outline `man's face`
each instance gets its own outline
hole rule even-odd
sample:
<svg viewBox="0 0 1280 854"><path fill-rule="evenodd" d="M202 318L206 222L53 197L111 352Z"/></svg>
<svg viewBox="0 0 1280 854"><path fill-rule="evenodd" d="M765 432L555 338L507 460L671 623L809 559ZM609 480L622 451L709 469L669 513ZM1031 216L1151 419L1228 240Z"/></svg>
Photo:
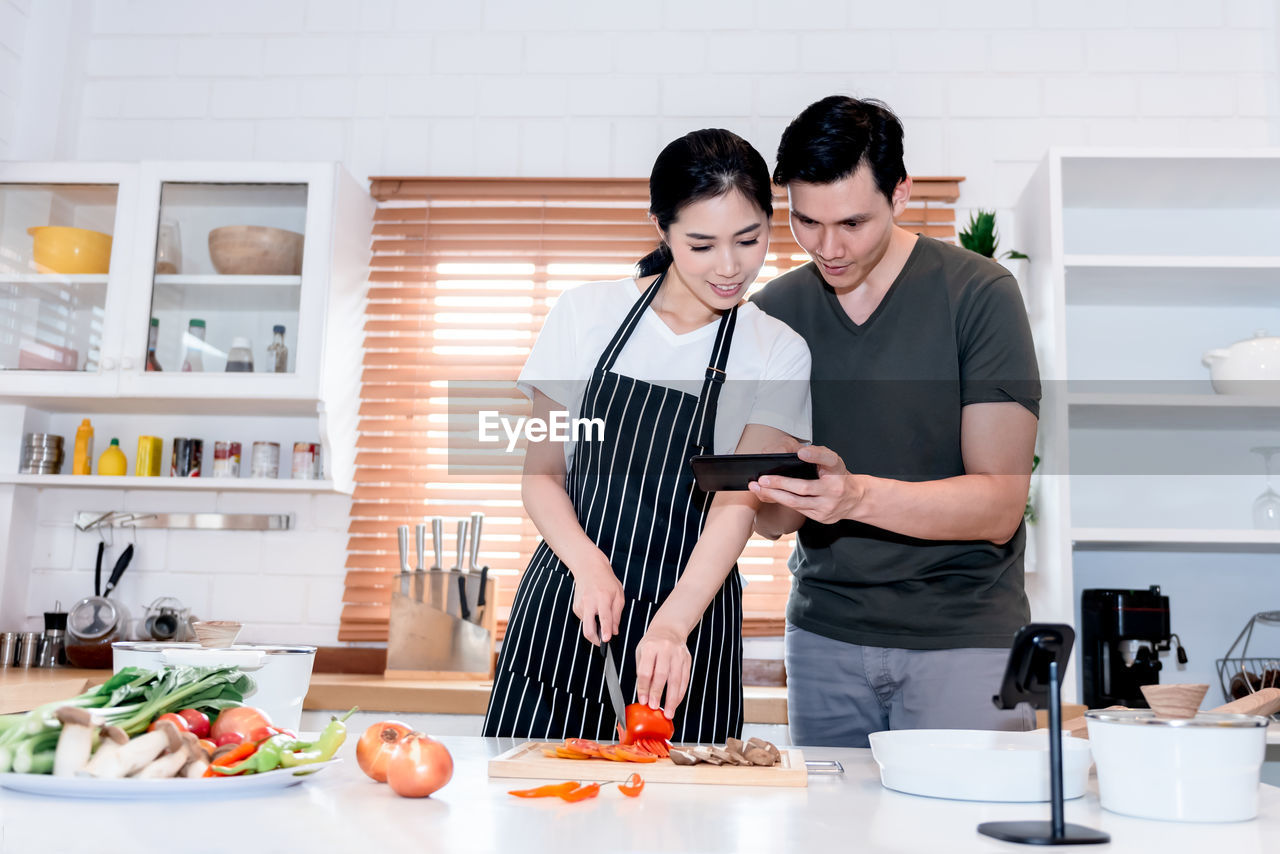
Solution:
<svg viewBox="0 0 1280 854"><path fill-rule="evenodd" d="M879 191L869 167L863 162L850 176L829 184L815 184L796 180L788 184L791 228L795 239L814 261L824 280L836 290L850 289L862 283L883 257L888 247L894 219L905 207L910 191L909 178L898 185L892 203Z"/></svg>

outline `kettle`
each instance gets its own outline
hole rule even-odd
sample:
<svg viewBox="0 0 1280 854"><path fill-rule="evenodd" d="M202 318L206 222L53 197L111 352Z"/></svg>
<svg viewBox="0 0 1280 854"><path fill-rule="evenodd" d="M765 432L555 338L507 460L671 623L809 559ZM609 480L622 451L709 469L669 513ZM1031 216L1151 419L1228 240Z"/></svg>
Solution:
<svg viewBox="0 0 1280 854"><path fill-rule="evenodd" d="M180 601L173 597L159 597L147 607L142 621L141 634L155 641L186 641L189 636L189 610L185 608Z"/></svg>

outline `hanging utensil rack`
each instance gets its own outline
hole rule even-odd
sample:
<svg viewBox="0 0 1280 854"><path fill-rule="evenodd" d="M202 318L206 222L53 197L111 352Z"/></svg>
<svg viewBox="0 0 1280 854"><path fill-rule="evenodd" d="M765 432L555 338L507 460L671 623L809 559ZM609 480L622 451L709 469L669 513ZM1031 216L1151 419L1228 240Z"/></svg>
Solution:
<svg viewBox="0 0 1280 854"><path fill-rule="evenodd" d="M237 514L215 513L156 513L109 511L81 511L76 514L75 521L76 528L82 532L104 528L136 528L261 531L283 531L293 529L293 514Z"/></svg>

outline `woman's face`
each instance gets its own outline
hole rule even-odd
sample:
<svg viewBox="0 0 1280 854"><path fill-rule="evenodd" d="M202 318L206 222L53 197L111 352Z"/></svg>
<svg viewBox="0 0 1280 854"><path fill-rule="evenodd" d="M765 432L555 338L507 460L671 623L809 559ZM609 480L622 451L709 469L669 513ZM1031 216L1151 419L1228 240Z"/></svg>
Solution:
<svg viewBox="0 0 1280 854"><path fill-rule="evenodd" d="M693 202L682 208L666 232L659 231L670 248L673 258L671 271L676 282L707 308L715 312L723 312L737 304L758 275L768 250L769 220L759 207L736 189L726 194ZM657 227L656 216L650 218Z"/></svg>

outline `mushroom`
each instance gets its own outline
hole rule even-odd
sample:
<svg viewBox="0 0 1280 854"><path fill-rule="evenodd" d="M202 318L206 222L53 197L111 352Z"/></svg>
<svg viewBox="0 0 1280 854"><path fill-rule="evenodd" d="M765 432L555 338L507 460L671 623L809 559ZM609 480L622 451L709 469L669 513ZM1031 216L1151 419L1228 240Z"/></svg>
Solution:
<svg viewBox="0 0 1280 854"><path fill-rule="evenodd" d="M72 706L64 706L56 710L55 715L62 725L55 750L53 776L72 777L87 764L93 751L93 742L97 722L88 710Z"/></svg>
<svg viewBox="0 0 1280 854"><path fill-rule="evenodd" d="M204 751L198 745L198 738L190 732L179 732L179 747L166 752L132 775L135 778L153 779L158 778L170 778L178 775L184 768L198 757L204 757Z"/></svg>
<svg viewBox="0 0 1280 854"><path fill-rule="evenodd" d="M669 757L673 764L689 766L697 764L701 759L692 752L694 751L677 748L671 748L669 752Z"/></svg>
<svg viewBox="0 0 1280 854"><path fill-rule="evenodd" d="M752 765L763 766L767 767L775 764L774 758L768 751L763 748L755 746L748 746L745 751L745 756Z"/></svg>
<svg viewBox="0 0 1280 854"><path fill-rule="evenodd" d="M716 746L710 746L708 749L712 757L719 760L721 764L736 764L728 752Z"/></svg>
<svg viewBox="0 0 1280 854"><path fill-rule="evenodd" d="M735 765L747 766L752 764L743 753L744 744L740 739L732 738L728 738L724 750Z"/></svg>
<svg viewBox="0 0 1280 854"><path fill-rule="evenodd" d="M756 737L751 737L747 742L748 747L758 747L767 751L774 758L774 763L781 762L781 752L776 746L769 742Z"/></svg>
<svg viewBox="0 0 1280 854"><path fill-rule="evenodd" d="M178 729L169 721L161 721L154 730L139 735L117 749L109 752L104 756L95 755L83 769L83 773L98 778L120 778L129 776L147 765L162 753L178 749L183 744Z"/></svg>
<svg viewBox="0 0 1280 854"><path fill-rule="evenodd" d="M720 765L724 764L723 760L713 755L710 748L700 746L689 749L689 752L696 758L701 761L716 765Z"/></svg>

